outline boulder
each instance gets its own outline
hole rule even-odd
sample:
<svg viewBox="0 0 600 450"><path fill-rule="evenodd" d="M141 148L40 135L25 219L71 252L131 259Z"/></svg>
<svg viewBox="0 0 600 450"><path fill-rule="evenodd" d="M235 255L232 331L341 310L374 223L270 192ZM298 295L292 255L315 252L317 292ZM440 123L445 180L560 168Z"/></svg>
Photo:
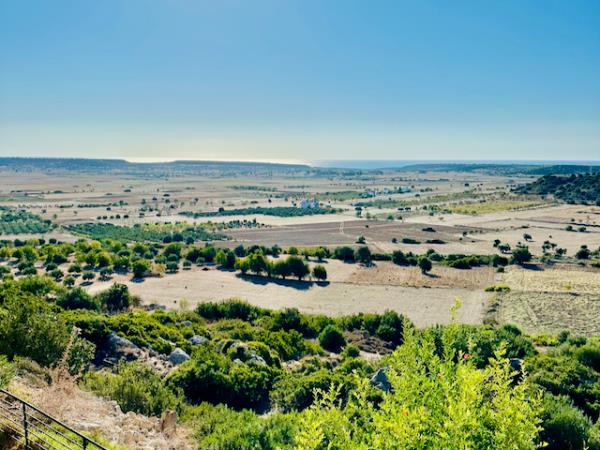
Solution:
<svg viewBox="0 0 600 450"><path fill-rule="evenodd" d="M379 389L385 392L390 392L392 386L387 376L384 368L379 368L369 381L370 384Z"/></svg>
<svg viewBox="0 0 600 450"><path fill-rule="evenodd" d="M128 339L118 336L116 333L112 332L107 337L106 343L100 351L102 358L111 361L112 364L121 359L128 361L136 360L144 356L144 351Z"/></svg>
<svg viewBox="0 0 600 450"><path fill-rule="evenodd" d="M245 343L235 342L230 347L228 351L232 356L241 361L249 364L266 365L267 364L263 357L257 354L256 350Z"/></svg>
<svg viewBox="0 0 600 450"><path fill-rule="evenodd" d="M189 360L191 358L190 357L186 352L179 348L176 348L169 356L168 358L171 363L175 365L178 365L183 363Z"/></svg>
<svg viewBox="0 0 600 450"><path fill-rule="evenodd" d="M117 349L121 348L123 349L127 348L132 349L140 349L136 345L127 339L119 336L115 332L111 332L107 339L108 346L112 349Z"/></svg>
<svg viewBox="0 0 600 450"><path fill-rule="evenodd" d="M198 335L195 335L190 338L189 337L189 342L193 344L194 345L201 345L206 343L209 341L206 337Z"/></svg>

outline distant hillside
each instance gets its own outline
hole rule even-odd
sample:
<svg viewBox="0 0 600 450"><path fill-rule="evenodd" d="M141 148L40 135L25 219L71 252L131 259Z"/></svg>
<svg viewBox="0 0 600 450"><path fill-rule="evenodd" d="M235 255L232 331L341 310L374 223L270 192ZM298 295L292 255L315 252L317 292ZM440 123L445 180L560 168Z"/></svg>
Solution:
<svg viewBox="0 0 600 450"><path fill-rule="evenodd" d="M576 175L565 176L559 175L545 175L534 182L517 188L516 192L523 194L551 195L558 199L565 201L569 203L592 204L600 205L600 173Z"/></svg>
<svg viewBox="0 0 600 450"><path fill-rule="evenodd" d="M181 161L146 163L129 162L125 160L113 159L54 158L22 158L10 157L8 158L0 158L0 170L12 170L18 172L38 172L51 173L66 172L89 173L105 173L141 176L173 176L192 175L209 176L291 174L296 173L300 174L309 173L314 170L309 165L295 164L280 164L256 162L189 161Z"/></svg>
<svg viewBox="0 0 600 450"><path fill-rule="evenodd" d="M425 171L436 172L465 172L482 173L494 175L514 175L518 174L529 175L571 174L600 173L600 165L579 165L575 164L563 165L516 164L510 163L431 163L427 164L415 164L402 167L396 170L400 171L421 172Z"/></svg>
<svg viewBox="0 0 600 450"><path fill-rule="evenodd" d="M529 174L538 175L564 175L577 174L600 173L600 165L574 165L562 165L542 166L538 166L533 169L528 171Z"/></svg>

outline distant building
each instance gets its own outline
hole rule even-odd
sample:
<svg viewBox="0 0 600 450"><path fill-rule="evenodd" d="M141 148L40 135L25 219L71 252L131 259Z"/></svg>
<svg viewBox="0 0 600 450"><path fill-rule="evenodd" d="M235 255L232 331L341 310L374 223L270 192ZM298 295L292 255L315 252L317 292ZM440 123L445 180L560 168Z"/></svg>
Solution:
<svg viewBox="0 0 600 450"><path fill-rule="evenodd" d="M303 199L300 204L300 208L305 209L317 208L320 206L320 202L314 198L312 199Z"/></svg>

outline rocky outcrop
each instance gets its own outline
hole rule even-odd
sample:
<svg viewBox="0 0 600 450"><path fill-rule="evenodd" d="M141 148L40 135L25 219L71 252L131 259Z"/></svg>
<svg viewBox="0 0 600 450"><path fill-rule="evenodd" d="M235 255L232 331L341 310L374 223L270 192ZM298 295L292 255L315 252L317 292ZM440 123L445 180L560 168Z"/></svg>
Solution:
<svg viewBox="0 0 600 450"><path fill-rule="evenodd" d="M177 348L169 355L168 360L174 365L178 365L183 363L189 360L191 358L190 357L186 352L179 348Z"/></svg>

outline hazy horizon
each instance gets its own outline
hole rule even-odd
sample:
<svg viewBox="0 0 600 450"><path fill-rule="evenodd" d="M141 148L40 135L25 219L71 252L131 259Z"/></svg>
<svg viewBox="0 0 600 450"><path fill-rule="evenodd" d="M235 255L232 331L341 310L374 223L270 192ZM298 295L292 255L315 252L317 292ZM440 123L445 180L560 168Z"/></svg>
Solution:
<svg viewBox="0 0 600 450"><path fill-rule="evenodd" d="M319 1L196 2L143 0L91 2L44 1L19 2L0 0L0 156L49 156L60 157L267 160L312 161L316 160L505 159L595 159L600 152L600 2L563 2L464 2L449 6L446 2L382 1L373 5L359 2Z"/></svg>

